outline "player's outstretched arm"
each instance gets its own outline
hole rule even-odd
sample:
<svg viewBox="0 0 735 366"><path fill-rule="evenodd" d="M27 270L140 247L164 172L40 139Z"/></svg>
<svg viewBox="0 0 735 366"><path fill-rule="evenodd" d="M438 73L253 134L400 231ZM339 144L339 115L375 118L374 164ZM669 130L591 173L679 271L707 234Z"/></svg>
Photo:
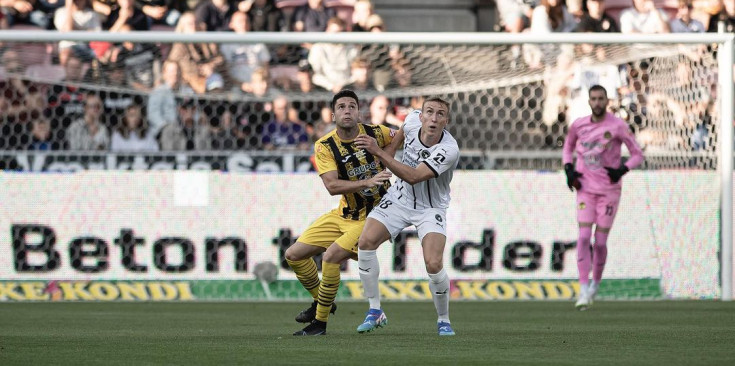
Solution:
<svg viewBox="0 0 735 366"><path fill-rule="evenodd" d="M395 157L397 150L402 146L405 139L405 134L402 127L396 133L392 140L390 144L384 147L383 150L390 155Z"/></svg>
<svg viewBox="0 0 735 366"><path fill-rule="evenodd" d="M397 161L394 157L394 153L392 154L380 148L374 138L366 135L360 135L355 139L355 143L358 148L361 148L378 157L385 166L398 177L410 184L415 184L436 177L436 173L426 164L421 164L414 168Z"/></svg>
<svg viewBox="0 0 735 366"><path fill-rule="evenodd" d="M362 190L380 186L390 179L392 175L390 171L383 171L368 179L353 181L339 179L336 169L325 173L320 176L327 191L332 195L336 195L347 194L357 192Z"/></svg>

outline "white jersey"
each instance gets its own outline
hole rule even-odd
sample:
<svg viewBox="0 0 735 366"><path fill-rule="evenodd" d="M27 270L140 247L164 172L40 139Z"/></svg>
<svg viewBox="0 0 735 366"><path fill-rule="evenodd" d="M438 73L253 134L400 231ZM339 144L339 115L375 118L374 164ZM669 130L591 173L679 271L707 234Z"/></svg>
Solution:
<svg viewBox="0 0 735 366"><path fill-rule="evenodd" d="M450 201L450 184L459 159L459 150L457 142L448 131L444 130L439 142L433 146L428 147L421 142L419 137L422 125L419 117L420 111L415 110L407 116L402 126L405 136L401 163L415 168L422 163L426 164L434 173L435 177L419 183L412 185L398 178L395 184L389 189L402 204L414 209L437 208L447 208Z"/></svg>

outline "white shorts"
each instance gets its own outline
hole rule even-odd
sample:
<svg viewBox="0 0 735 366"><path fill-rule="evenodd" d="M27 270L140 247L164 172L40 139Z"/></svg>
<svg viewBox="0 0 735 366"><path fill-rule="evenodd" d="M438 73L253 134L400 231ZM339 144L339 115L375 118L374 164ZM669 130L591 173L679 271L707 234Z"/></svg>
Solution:
<svg viewBox="0 0 735 366"><path fill-rule="evenodd" d="M422 241L424 236L429 233L438 233L446 236L446 208L431 208L418 210L401 204L393 195L389 193L382 198L378 205L374 207L368 216L382 223L390 233L391 239L395 240L397 236L403 229L412 225L416 227L419 239Z"/></svg>

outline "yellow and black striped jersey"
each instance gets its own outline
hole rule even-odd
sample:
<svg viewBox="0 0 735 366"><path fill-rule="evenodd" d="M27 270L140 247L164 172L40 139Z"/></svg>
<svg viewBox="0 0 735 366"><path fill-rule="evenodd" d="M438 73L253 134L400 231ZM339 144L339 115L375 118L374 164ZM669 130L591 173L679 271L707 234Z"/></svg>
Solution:
<svg viewBox="0 0 735 366"><path fill-rule="evenodd" d="M315 164L319 175L335 170L338 172L338 179L356 181L370 178L386 168L377 157L362 149L355 148L353 140L343 140L337 135L337 131L333 130L315 142ZM380 200L390 186L390 182L386 181L383 186L363 190L355 193L343 194L337 209L339 215L345 219L358 220L364 220L372 209ZM378 145L382 148L390 144L395 134L394 130L382 125L369 125L358 122L359 134L365 134L376 139Z"/></svg>

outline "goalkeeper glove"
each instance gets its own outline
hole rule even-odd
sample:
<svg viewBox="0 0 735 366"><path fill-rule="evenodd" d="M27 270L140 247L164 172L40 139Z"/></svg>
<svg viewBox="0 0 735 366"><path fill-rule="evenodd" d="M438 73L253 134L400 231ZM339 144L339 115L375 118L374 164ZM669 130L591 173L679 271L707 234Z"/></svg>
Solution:
<svg viewBox="0 0 735 366"><path fill-rule="evenodd" d="M629 170L629 168L623 164L618 168L613 168L605 167L612 183L618 183L624 174L626 174Z"/></svg>
<svg viewBox="0 0 735 366"><path fill-rule="evenodd" d="M566 174L567 180L567 184L568 188L572 191L575 189L581 189L581 184L578 178L583 176L582 174L576 171L571 163L564 164L564 170Z"/></svg>

